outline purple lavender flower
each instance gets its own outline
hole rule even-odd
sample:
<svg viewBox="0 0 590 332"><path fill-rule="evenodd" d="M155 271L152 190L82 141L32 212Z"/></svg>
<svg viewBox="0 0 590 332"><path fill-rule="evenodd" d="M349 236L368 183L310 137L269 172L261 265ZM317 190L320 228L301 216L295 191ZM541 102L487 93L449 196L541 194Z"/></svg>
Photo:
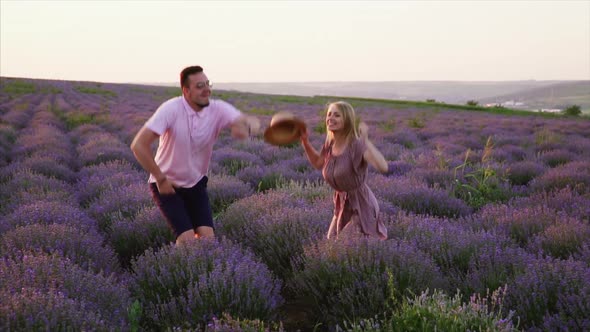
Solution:
<svg viewBox="0 0 590 332"><path fill-rule="evenodd" d="M520 326L525 329L539 329L545 324L552 326L559 326L559 330L563 330L567 326L575 325L579 327L588 326L589 322L588 312L590 312L590 268L584 263L572 260L563 260L547 258L530 261L525 268L524 273L516 277L509 285L506 300L506 310L515 310L517 316L520 320Z"/></svg>
<svg viewBox="0 0 590 332"><path fill-rule="evenodd" d="M539 163L532 161L523 161L510 164L507 169L507 176L511 184L516 185L526 185L533 179L540 175L545 171L546 167Z"/></svg>
<svg viewBox="0 0 590 332"><path fill-rule="evenodd" d="M431 145L432 147L437 149L443 153L447 156L455 156L459 155L464 152L465 152L466 148L462 145L447 141L446 139L442 138L436 138L432 140Z"/></svg>
<svg viewBox="0 0 590 332"><path fill-rule="evenodd" d="M4 213L8 213L12 211L20 205L40 200L49 201L57 201L68 202L72 204L77 204L77 201L72 192L72 187L68 184L55 178L51 178L38 174L34 173L27 169L24 169L12 174L12 177L0 187L0 199L3 203L1 208Z"/></svg>
<svg viewBox="0 0 590 332"><path fill-rule="evenodd" d="M531 187L537 191L549 191L557 189L562 189L566 187L570 187L580 193L586 193L590 191L590 161L575 161L562 165L558 166L549 170L542 175L530 183Z"/></svg>
<svg viewBox="0 0 590 332"><path fill-rule="evenodd" d="M389 143L391 144L386 144L378 150L382 153L386 160L396 161L400 158L401 154L406 148L404 147L400 144L394 143Z"/></svg>
<svg viewBox="0 0 590 332"><path fill-rule="evenodd" d="M97 220L100 230L106 234L110 233L110 227L113 221L131 218L134 218L138 211L145 207L153 205L147 184L143 183L135 183L130 185L108 189L103 192L98 198L90 203L88 209L89 215Z"/></svg>
<svg viewBox="0 0 590 332"><path fill-rule="evenodd" d="M586 263L586 265L590 267L590 244L586 243L585 243L581 245L581 247L578 252L573 255L573 258L578 261L580 261Z"/></svg>
<svg viewBox="0 0 590 332"><path fill-rule="evenodd" d="M471 229L457 222L446 219L398 214L395 219L395 223L390 226L390 233L397 238L402 239L411 243L421 250L429 254L445 274L451 283L450 291L463 287L464 279L474 258L478 256L480 252L493 248L506 246L511 243L509 238L500 234L495 234L485 231Z"/></svg>
<svg viewBox="0 0 590 332"><path fill-rule="evenodd" d="M392 162L388 162L388 170L387 175L390 176L400 176L404 175L411 170L414 166L410 163L403 161L390 161Z"/></svg>
<svg viewBox="0 0 590 332"><path fill-rule="evenodd" d="M549 166L551 167L555 167L560 165L565 164L576 159L576 157L574 153L564 150L558 149L547 151L540 154L539 159Z"/></svg>
<svg viewBox="0 0 590 332"><path fill-rule="evenodd" d="M419 214L426 214L435 216L452 217L462 216L470 214L471 210L462 200L452 197L445 191L438 189L429 188L425 183L422 183L415 179L400 177L395 177L373 176L368 181L369 187L374 191L375 195L396 205L407 211Z"/></svg>
<svg viewBox="0 0 590 332"><path fill-rule="evenodd" d="M2 114L2 122L13 126L13 127L18 129L23 128L27 125L35 111L43 106L48 107L48 101L46 96L40 95L34 95L29 98L25 97L18 98L8 105L7 104L8 111Z"/></svg>
<svg viewBox="0 0 590 332"><path fill-rule="evenodd" d="M93 230L97 230L97 223L78 207L70 203L57 201L51 201L37 200L30 203L21 205L13 211L0 220L0 234L18 227L35 224L62 224L72 226L80 230L85 232Z"/></svg>
<svg viewBox="0 0 590 332"><path fill-rule="evenodd" d="M93 165L86 166L80 169L78 173L78 178L83 179L94 176L97 176L103 179L107 179L113 175L117 173L133 173L139 178L140 173L137 172L134 168L132 164L124 160L115 160ZM143 179L147 181L147 175L143 175Z"/></svg>
<svg viewBox="0 0 590 332"><path fill-rule="evenodd" d="M590 140L587 136L585 137L581 134L572 134L568 136L567 141L562 147L562 149L564 148L571 152L575 155L579 156L581 159L586 160L590 157L589 153L590 149Z"/></svg>
<svg viewBox="0 0 590 332"><path fill-rule="evenodd" d="M477 214L473 216L473 222L487 230L495 231L510 237L523 247L527 244L532 237L543 232L547 228L552 225L556 225L561 219L558 213L554 210L543 206L525 207L519 208L506 205L500 205L490 204L483 207Z"/></svg>
<svg viewBox="0 0 590 332"><path fill-rule="evenodd" d="M303 185L298 185L294 183L280 189L270 190L266 192L252 195L239 200L230 205L225 212L221 215L219 220L220 226L220 232L229 238L240 242L244 229L248 227L251 221L257 220L272 211L280 209L293 208L307 209L312 207L319 202L323 202L322 207L327 202L331 204L330 194L331 192L327 186Z"/></svg>
<svg viewBox="0 0 590 332"><path fill-rule="evenodd" d="M582 195L569 187L565 187L565 188L548 192L541 192L535 193L527 197L520 197L512 199L509 204L516 207L527 207L544 206L555 211L562 212L570 216L587 222L590 221L590 197L587 195Z"/></svg>
<svg viewBox="0 0 590 332"><path fill-rule="evenodd" d="M105 162L119 159L135 163L136 160L127 144L125 144L119 139L111 134L104 133L100 134L94 134L89 136L86 140L87 141L82 143L77 148L80 160L83 165L88 166L86 165L99 164Z"/></svg>
<svg viewBox="0 0 590 332"><path fill-rule="evenodd" d="M258 156L254 154L248 152L242 151L237 151L230 148L222 148L217 150L213 153L212 160L224 169L218 171L230 175L235 175L240 170L248 166L259 165L263 164Z"/></svg>
<svg viewBox="0 0 590 332"><path fill-rule="evenodd" d="M16 228L3 234L0 238L0 251L4 257L21 260L23 256L32 253L58 254L83 268L97 273L102 271L107 274L120 272L120 265L114 251L110 248L103 245L105 239L95 231L82 232L73 225L52 223L54 224L33 224Z"/></svg>
<svg viewBox="0 0 590 332"><path fill-rule="evenodd" d="M17 133L13 126L6 124L0 123L0 152L2 152L0 159L4 162L8 162L10 160L12 147L17 137Z"/></svg>
<svg viewBox="0 0 590 332"><path fill-rule="evenodd" d="M260 218L249 221L243 229L241 237L235 240L248 247L279 277L285 280L291 276L293 267L292 268L291 260L300 256L303 252L304 246L325 237L326 231L332 216L332 205L330 201L322 205L318 204L306 208L300 207L284 207L265 212Z"/></svg>
<svg viewBox="0 0 590 332"><path fill-rule="evenodd" d="M75 141L79 144L84 144L88 143L91 138L98 135L105 133L105 130L101 127L95 124L82 124L69 132L69 134L73 139Z"/></svg>
<svg viewBox="0 0 590 332"><path fill-rule="evenodd" d="M129 267L132 259L137 257L142 254L145 250L154 250L163 246L175 242L175 237L168 225L162 216L160 210L154 206L141 208L133 219L116 219L111 223L110 230L108 237L108 242L114 249L124 267Z"/></svg>
<svg viewBox="0 0 590 332"><path fill-rule="evenodd" d="M38 126L25 128L18 137L12 150L15 159L22 159L33 156L42 157L51 157L57 161L66 163L73 166L72 162L75 151L72 144L67 136L57 128L47 125L36 125Z"/></svg>
<svg viewBox="0 0 590 332"><path fill-rule="evenodd" d="M112 322L109 316L93 311L82 301L68 297L58 290L50 290L46 291L31 287L22 289L18 292L7 290L0 290L0 296L3 300L3 304L0 308L0 325L10 331L61 330L92 330L103 331L114 329L128 328L126 323L117 324Z"/></svg>
<svg viewBox="0 0 590 332"><path fill-rule="evenodd" d="M535 255L528 252L521 248L499 244L495 246L482 247L479 251L469 262L469 266L468 271L464 278L464 282L458 287L466 294L485 294L487 290L494 290L507 285L510 287L514 279L524 273L529 262L535 259Z"/></svg>
<svg viewBox="0 0 590 332"><path fill-rule="evenodd" d="M147 186L145 183L147 176L135 170L127 162L115 161L110 163L89 166L85 167L78 173L79 179L75 186L78 199L82 206L88 206L93 200L97 199L106 191L114 190L116 188L142 183Z"/></svg>
<svg viewBox="0 0 590 332"><path fill-rule="evenodd" d="M130 303L130 299L126 284L122 284L115 277L90 272L80 267L59 255L44 255L24 256L21 261L4 258L0 259L0 292L7 294L12 294L18 299L25 295L27 290L33 289L45 294L57 292L65 298L71 299L92 315L100 315L103 320L109 319L105 323L114 328L127 329L127 321L126 310ZM25 302L21 309L30 312L31 308L35 303ZM47 315L55 315L50 311L55 309L54 305L42 311Z"/></svg>
<svg viewBox="0 0 590 332"><path fill-rule="evenodd" d="M416 179L416 180L425 182L430 188L441 189L450 189L455 179L455 175L453 171L444 169L433 169L431 168L425 169L419 168L421 169L415 169L410 172L406 175L407 177Z"/></svg>
<svg viewBox="0 0 590 332"><path fill-rule="evenodd" d="M253 193L253 189L247 184L240 180L236 177L227 175L218 175L210 178L207 189L209 196L213 213L218 213L224 210L232 203L237 200L251 195Z"/></svg>
<svg viewBox="0 0 590 332"><path fill-rule="evenodd" d="M546 228L542 233L538 235L530 242L528 247L531 252L536 252L551 256L555 258L567 259L577 254L583 249L583 245L590 239L590 225L573 218L565 216L561 216L559 222Z"/></svg>
<svg viewBox="0 0 590 332"><path fill-rule="evenodd" d="M29 169L31 172L40 174L51 178L55 178L69 183L73 182L76 177L76 175L74 171L66 165L57 163L56 159L49 157L32 156L18 161L13 162L0 171L0 179L8 179L14 174L24 169Z"/></svg>
<svg viewBox="0 0 590 332"><path fill-rule="evenodd" d="M527 156L527 153L525 149L519 146L511 145L498 146L498 142L491 153L491 157L495 160L501 162L507 162L511 163L513 162L525 160Z"/></svg>
<svg viewBox="0 0 590 332"><path fill-rule="evenodd" d="M56 128L60 132L65 132L66 128L63 122L57 117L55 113L50 111L49 107L46 109L42 110L35 113L29 124L30 127L36 127L42 125L48 125Z"/></svg>
<svg viewBox="0 0 590 332"><path fill-rule="evenodd" d="M388 241L364 239L340 239L336 241L328 240L307 246L303 255L297 264L303 268L296 271L290 285L294 294L305 302L308 314L315 320L331 326L341 321L343 317L368 318L382 311L389 300L389 273L393 274L393 285L395 293L405 295L420 292L427 289L444 288L449 287L431 258L409 243L393 239Z"/></svg>
<svg viewBox="0 0 590 332"><path fill-rule="evenodd" d="M394 142L403 146L408 149L413 149L421 144L420 140L414 131L405 129L403 130L397 131L392 134L391 138Z"/></svg>
<svg viewBox="0 0 590 332"><path fill-rule="evenodd" d="M235 176L239 179L247 183L253 188L258 188L258 185L263 178L268 175L268 169L258 166L249 166L244 168L237 172Z"/></svg>
<svg viewBox="0 0 590 332"><path fill-rule="evenodd" d="M163 329L181 324L186 321L199 322L206 322L213 316L219 317L224 311L237 317L266 319L272 317L283 301L279 293L282 283L273 277L267 267L247 251L227 240L201 239L182 246L167 246L156 252L147 251L132 263L133 274L130 289L133 295L140 300L144 308L146 326L158 329Z"/></svg>

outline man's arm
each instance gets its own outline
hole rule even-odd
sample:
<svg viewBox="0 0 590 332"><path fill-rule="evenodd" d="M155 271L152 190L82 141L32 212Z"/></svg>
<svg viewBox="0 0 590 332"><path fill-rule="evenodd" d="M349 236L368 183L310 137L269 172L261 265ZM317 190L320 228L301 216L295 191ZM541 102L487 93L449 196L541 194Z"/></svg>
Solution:
<svg viewBox="0 0 590 332"><path fill-rule="evenodd" d="M256 117L242 114L231 124L231 134L233 138L240 139L245 139L252 135L258 135L260 128L260 121Z"/></svg>
<svg viewBox="0 0 590 332"><path fill-rule="evenodd" d="M151 150L151 144L160 136L148 128L144 126L140 130L136 135L130 147L139 163L144 169L155 177L160 194L168 194L175 193L171 182L166 177L156 163Z"/></svg>

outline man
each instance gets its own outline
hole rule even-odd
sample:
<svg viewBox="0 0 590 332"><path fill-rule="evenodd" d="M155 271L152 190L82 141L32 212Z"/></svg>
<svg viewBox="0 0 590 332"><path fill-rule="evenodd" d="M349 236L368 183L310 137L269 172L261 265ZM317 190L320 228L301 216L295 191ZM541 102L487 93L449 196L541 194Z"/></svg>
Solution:
<svg viewBox="0 0 590 332"><path fill-rule="evenodd" d="M211 85L201 66L191 66L182 70L180 77L182 96L173 98L163 103L139 131L131 144L131 149L141 166L150 173L149 181L153 199L174 232L178 243L189 241L197 237L214 237L212 213L207 192L207 173L214 143L222 128L231 127L232 138L245 139L251 134L257 134L261 125L257 118L245 115L228 103L220 100L211 99ZM159 137L159 143L155 158L152 153L151 145Z"/></svg>

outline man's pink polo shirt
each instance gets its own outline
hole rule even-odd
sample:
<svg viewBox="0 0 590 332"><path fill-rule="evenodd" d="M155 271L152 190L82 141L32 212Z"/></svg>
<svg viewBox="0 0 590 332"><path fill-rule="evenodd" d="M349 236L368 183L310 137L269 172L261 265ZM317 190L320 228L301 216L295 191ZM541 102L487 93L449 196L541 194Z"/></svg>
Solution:
<svg viewBox="0 0 590 332"><path fill-rule="evenodd" d="M163 103L146 123L146 127L160 136L159 143L155 158L157 164L168 179L178 186L188 188L193 186L207 174L214 143L222 129L229 126L240 116L241 112L227 102L219 100L210 99L210 105L197 113L189 105L183 96L179 96ZM148 182L156 182L155 176L150 175Z"/></svg>

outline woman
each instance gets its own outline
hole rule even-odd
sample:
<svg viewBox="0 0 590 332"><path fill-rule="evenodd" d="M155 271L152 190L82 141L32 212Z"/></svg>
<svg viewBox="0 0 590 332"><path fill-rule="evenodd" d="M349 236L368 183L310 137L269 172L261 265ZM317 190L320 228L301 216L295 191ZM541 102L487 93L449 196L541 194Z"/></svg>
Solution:
<svg viewBox="0 0 590 332"><path fill-rule="evenodd" d="M334 197L334 215L326 237L331 238L342 236L364 236L378 238L383 240L387 239L387 231L383 223L379 218L379 207L376 198L366 183L369 164L384 174L388 171L387 161L368 138L368 126L364 123L359 124L358 133L355 124L355 113L353 107L348 103L341 101L329 104L325 120L327 128L326 140L319 154L310 143L307 130L303 129L301 135L301 142L310 163L317 169L321 169L324 179L335 190Z"/></svg>

